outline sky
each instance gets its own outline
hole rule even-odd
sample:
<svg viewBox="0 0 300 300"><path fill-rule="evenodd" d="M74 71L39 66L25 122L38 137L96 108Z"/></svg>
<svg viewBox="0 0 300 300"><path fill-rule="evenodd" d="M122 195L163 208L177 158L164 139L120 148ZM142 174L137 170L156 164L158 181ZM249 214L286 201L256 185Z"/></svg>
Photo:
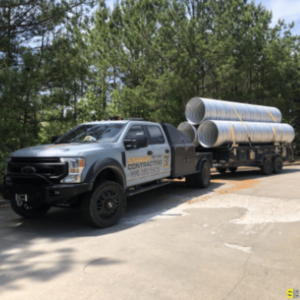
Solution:
<svg viewBox="0 0 300 300"><path fill-rule="evenodd" d="M257 5L260 3L265 6L266 9L273 12L273 17L272 24L270 25L274 26L277 23L278 19L284 19L286 24L290 24L293 20L295 23L294 27L292 30L292 34L295 35L300 35L300 0L254 0ZM117 1L115 0L107 0L106 2L108 6L113 7L113 4ZM250 0L247 1L250 2Z"/></svg>
<svg viewBox="0 0 300 300"><path fill-rule="evenodd" d="M293 35L300 35L300 0L255 0L256 5L257 4L262 3L260 4L264 5L267 10L271 10L273 14L272 24L270 25L274 26L277 23L278 19L284 19L286 24L290 24L293 20L295 24L293 29L291 30Z"/></svg>

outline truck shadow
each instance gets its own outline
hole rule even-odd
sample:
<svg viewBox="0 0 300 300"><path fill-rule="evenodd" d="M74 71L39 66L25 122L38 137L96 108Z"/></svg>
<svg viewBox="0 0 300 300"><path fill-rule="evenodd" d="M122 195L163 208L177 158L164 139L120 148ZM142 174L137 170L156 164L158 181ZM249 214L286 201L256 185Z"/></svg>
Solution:
<svg viewBox="0 0 300 300"><path fill-rule="evenodd" d="M48 214L44 218L38 219L24 219L15 214L8 206L0 208L0 240L6 234L2 232L7 230L7 234L14 234L19 241L40 237L54 238L86 236L96 236L108 234L130 228L155 217L170 209L174 208L196 197L200 197L210 193L216 189L223 185L223 183L211 183L210 187L206 189L197 189L187 188L184 180L180 181L174 181L169 185L159 188L127 198L127 206L125 214L119 223L112 227L104 229L91 228L82 217L79 209L72 209L52 208Z"/></svg>
<svg viewBox="0 0 300 300"><path fill-rule="evenodd" d="M202 190L186 188L184 181L174 181L170 185L128 198L127 205L127 210L122 220L115 226L104 229L95 229L88 227L81 216L81 212L77 209L63 209L53 208L44 219L23 219L14 214L9 206L1 207L0 212L0 297L3 292L22 291L24 287L19 282L25 278L33 282L40 283L54 280L58 276L70 272L76 266L84 274L88 273L111 264L118 264L127 263L111 257L102 257L101 252L101 237L107 235L127 230L144 222L155 222L155 217L161 216L176 217L178 214L166 214L166 212L195 197L207 194L223 184L213 183L208 189ZM94 250L79 262L77 256L81 249L78 245L83 241L90 241L90 237L94 237L99 245L99 252L95 253Z"/></svg>

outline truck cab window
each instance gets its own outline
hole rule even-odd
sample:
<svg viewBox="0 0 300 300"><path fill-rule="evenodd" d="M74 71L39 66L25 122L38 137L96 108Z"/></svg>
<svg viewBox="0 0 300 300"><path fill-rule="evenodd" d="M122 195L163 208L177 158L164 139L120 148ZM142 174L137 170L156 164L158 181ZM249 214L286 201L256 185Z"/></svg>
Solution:
<svg viewBox="0 0 300 300"><path fill-rule="evenodd" d="M145 133L143 127L140 125L135 125L131 127L127 134L125 139L136 139L138 137L145 136Z"/></svg>
<svg viewBox="0 0 300 300"><path fill-rule="evenodd" d="M165 142L165 140L162 133L161 129L157 126L152 126L148 125L147 128L149 132L150 136L150 144L164 144Z"/></svg>

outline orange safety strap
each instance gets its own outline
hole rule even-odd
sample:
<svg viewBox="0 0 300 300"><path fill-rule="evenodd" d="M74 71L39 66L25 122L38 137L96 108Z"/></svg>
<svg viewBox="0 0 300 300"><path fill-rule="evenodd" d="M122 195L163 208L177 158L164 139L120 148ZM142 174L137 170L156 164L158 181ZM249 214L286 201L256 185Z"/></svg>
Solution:
<svg viewBox="0 0 300 300"><path fill-rule="evenodd" d="M231 103L230 103L234 110L236 114L240 120L243 126L245 127L247 134L250 146L251 147L252 147L251 142L251 140L249 134L248 129L247 127L238 113L235 108L233 104Z"/></svg>
<svg viewBox="0 0 300 300"><path fill-rule="evenodd" d="M281 133L281 141L282 143L283 136L283 132L280 125L278 123L272 114L266 106L266 109L275 123L277 123L280 129ZM275 130L276 132L276 127Z"/></svg>

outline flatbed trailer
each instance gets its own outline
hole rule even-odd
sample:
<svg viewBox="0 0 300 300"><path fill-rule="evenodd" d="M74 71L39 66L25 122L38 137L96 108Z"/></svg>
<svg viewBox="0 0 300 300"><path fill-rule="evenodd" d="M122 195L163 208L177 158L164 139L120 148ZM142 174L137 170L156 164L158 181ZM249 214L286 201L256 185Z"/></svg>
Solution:
<svg viewBox="0 0 300 300"><path fill-rule="evenodd" d="M284 161L294 161L293 155L291 154L292 144L282 144L276 143L274 144L256 144L226 145L222 147L214 148L204 148L198 147L196 151L200 153L205 152L205 153L210 152L212 155L212 163L211 167L215 167L219 173L225 173L227 169L230 171L235 172L238 167L243 166L259 167L264 175L268 175L272 173L281 173Z"/></svg>

